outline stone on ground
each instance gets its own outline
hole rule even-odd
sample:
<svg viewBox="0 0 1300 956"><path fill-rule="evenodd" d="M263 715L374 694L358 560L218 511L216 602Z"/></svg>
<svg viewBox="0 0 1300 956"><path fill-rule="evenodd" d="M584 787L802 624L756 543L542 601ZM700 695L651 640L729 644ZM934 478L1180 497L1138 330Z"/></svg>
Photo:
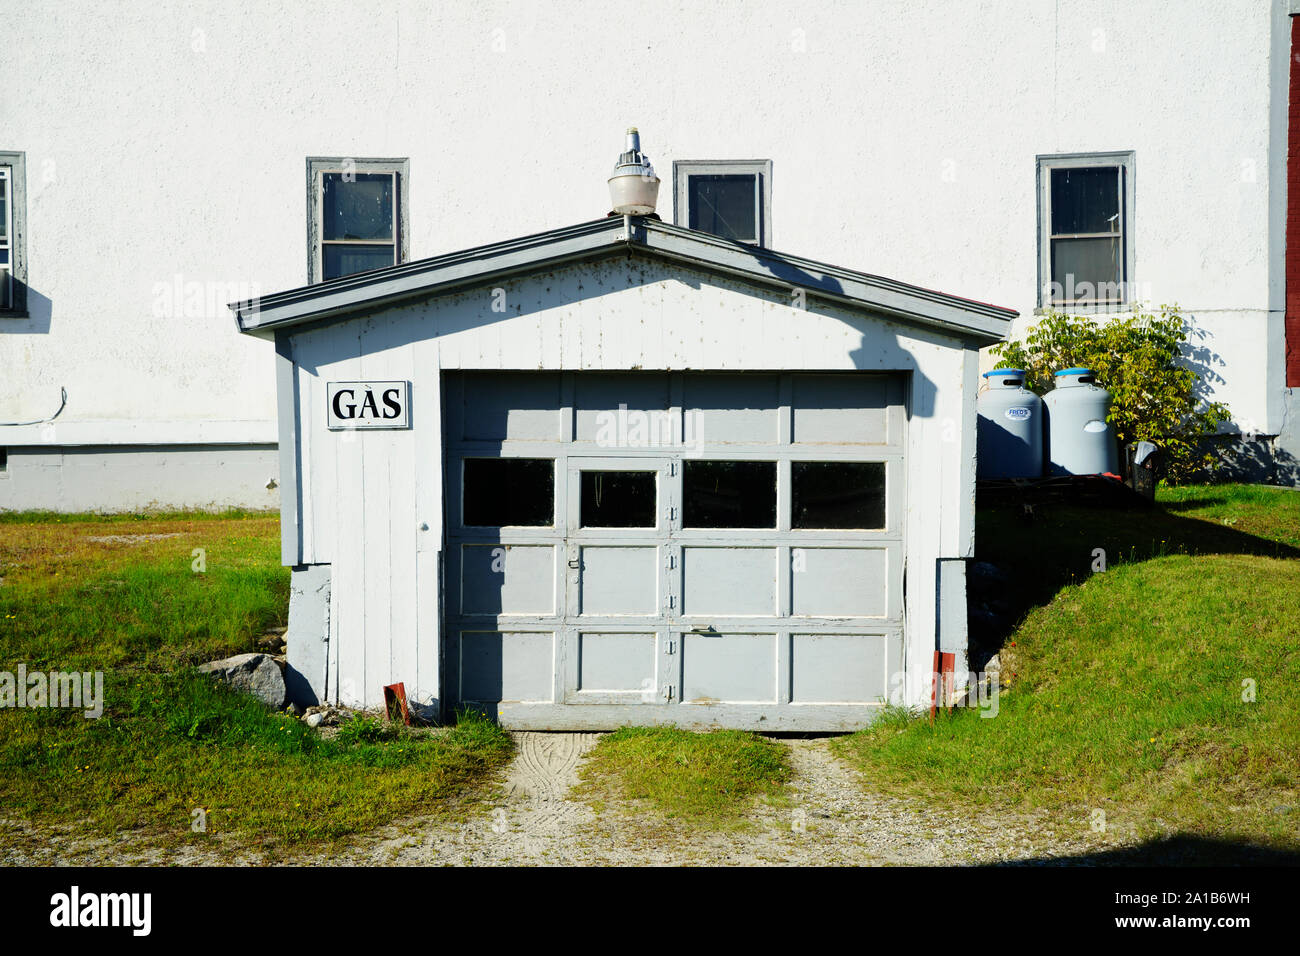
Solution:
<svg viewBox="0 0 1300 956"><path fill-rule="evenodd" d="M238 691L251 694L272 708L279 709L285 704L285 685L281 668L273 657L258 653L246 653L201 665L197 669L202 673L208 673L225 682Z"/></svg>

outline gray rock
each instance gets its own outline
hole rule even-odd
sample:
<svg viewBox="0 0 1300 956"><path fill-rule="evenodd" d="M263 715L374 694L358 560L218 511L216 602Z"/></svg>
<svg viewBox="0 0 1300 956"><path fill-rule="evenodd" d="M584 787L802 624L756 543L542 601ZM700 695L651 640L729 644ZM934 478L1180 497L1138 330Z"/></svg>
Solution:
<svg viewBox="0 0 1300 956"><path fill-rule="evenodd" d="M279 709L285 704L285 685L281 669L275 660L265 654L247 653L200 665L199 672L209 674L227 683L236 690L253 695L272 708Z"/></svg>
<svg viewBox="0 0 1300 956"><path fill-rule="evenodd" d="M324 714L320 712L316 712L307 715L305 719L307 726L313 728L318 727L324 722Z"/></svg>

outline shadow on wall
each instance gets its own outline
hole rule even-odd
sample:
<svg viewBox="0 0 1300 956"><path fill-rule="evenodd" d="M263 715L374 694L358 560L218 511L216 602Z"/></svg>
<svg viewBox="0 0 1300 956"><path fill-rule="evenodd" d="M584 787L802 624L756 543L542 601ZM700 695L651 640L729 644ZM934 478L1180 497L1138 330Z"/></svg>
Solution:
<svg viewBox="0 0 1300 956"><path fill-rule="evenodd" d="M905 381L904 401L908 419L927 419L933 417L936 404L936 387L933 381L920 370L914 359L910 372L910 385ZM867 336L863 335L861 345L849 352L855 367L861 370L872 370L877 352L867 347ZM895 335L895 347L899 353L910 355L908 351ZM926 338L926 334L918 330L912 334L918 338ZM814 311L810 305L809 310Z"/></svg>
<svg viewBox="0 0 1300 956"><path fill-rule="evenodd" d="M1287 446L1292 443L1278 440L1278 436L1266 436L1243 433L1227 433L1207 438L1202 446L1215 454L1218 464L1214 471L1203 471L1193 476L1191 480L1201 482L1237 482L1300 486L1300 460ZM1198 376L1192 393L1199 402L1208 403L1215 400L1217 390L1227 382L1220 372L1228 364L1210 345L1214 334L1197 324L1194 315L1186 315L1184 327L1189 340L1183 346L1183 364Z"/></svg>
<svg viewBox="0 0 1300 956"><path fill-rule="evenodd" d="M832 276L811 274L794 263L765 248L760 256L755 247L747 243L732 241L736 248L749 254L756 260L756 264L781 283L790 285L792 293L804 292L804 308L815 314L830 315L830 310L818 305L814 297L819 293L843 295L843 285ZM912 371L913 381L908 407L909 418L931 418L934 413L936 390L934 382L924 375L913 362ZM874 360L876 353L867 347L865 334L860 346L849 353L855 367L864 370L875 370L877 364ZM918 328L910 332L916 338L938 342L942 336L933 336ZM895 336L898 352L909 354Z"/></svg>
<svg viewBox="0 0 1300 956"><path fill-rule="evenodd" d="M1218 370L1226 367L1226 363L1220 354L1214 351L1207 342L1214 336L1208 330L1196 324L1194 316L1186 316L1184 326L1188 339L1182 350L1183 364L1196 374L1197 380L1193 390L1193 395L1198 401L1207 403L1214 400L1214 390L1227 382Z"/></svg>
<svg viewBox="0 0 1300 956"><path fill-rule="evenodd" d="M21 292L25 294L27 316L23 318L7 319L0 323L0 334L8 333L13 334L44 334L50 331L52 316L52 300L27 284ZM16 294L15 301L22 301Z"/></svg>
<svg viewBox="0 0 1300 956"><path fill-rule="evenodd" d="M1240 434L1225 434L1207 438L1203 446L1214 455L1219 465L1213 472L1203 471L1193 476L1192 481L1220 483L1227 482L1258 483L1285 486L1300 486L1300 460L1274 436L1251 437Z"/></svg>

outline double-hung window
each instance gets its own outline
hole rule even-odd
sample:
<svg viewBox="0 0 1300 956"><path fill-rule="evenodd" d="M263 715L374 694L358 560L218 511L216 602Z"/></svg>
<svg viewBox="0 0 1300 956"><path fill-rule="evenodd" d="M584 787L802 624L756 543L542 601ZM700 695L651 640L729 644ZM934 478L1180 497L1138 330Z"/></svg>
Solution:
<svg viewBox="0 0 1300 956"><path fill-rule="evenodd" d="M1038 156L1040 306L1047 308L1074 308L1088 310L1119 308L1129 305L1132 264L1133 152Z"/></svg>
<svg viewBox="0 0 1300 956"><path fill-rule="evenodd" d="M394 265L407 260L406 211L408 161L403 159L310 158L308 162L309 215L308 220L309 282L319 282Z"/></svg>
<svg viewBox="0 0 1300 956"><path fill-rule="evenodd" d="M25 154L20 152L0 152L0 316L21 317L27 314L26 288L25 211Z"/></svg>
<svg viewBox="0 0 1300 956"><path fill-rule="evenodd" d="M770 160L730 161L674 161L674 215L676 224L729 239L765 247L770 244L770 197L772 164Z"/></svg>

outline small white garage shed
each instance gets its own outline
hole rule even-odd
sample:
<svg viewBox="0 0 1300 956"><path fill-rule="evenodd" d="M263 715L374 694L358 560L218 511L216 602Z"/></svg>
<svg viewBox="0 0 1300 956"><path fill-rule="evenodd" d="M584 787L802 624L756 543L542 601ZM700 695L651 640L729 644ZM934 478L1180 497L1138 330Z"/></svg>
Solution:
<svg viewBox="0 0 1300 956"><path fill-rule="evenodd" d="M605 729L629 723L778 730L842 730L866 725L884 701L923 703L936 647L966 656L965 565L973 550L977 349L1002 338L1015 312L781 254L644 218L611 218L332 281L233 305L241 331L275 340L277 351L284 563L294 568L288 653L298 696L351 705L381 705L384 685L402 681L411 700L447 717L462 703L486 710L514 729Z"/></svg>

